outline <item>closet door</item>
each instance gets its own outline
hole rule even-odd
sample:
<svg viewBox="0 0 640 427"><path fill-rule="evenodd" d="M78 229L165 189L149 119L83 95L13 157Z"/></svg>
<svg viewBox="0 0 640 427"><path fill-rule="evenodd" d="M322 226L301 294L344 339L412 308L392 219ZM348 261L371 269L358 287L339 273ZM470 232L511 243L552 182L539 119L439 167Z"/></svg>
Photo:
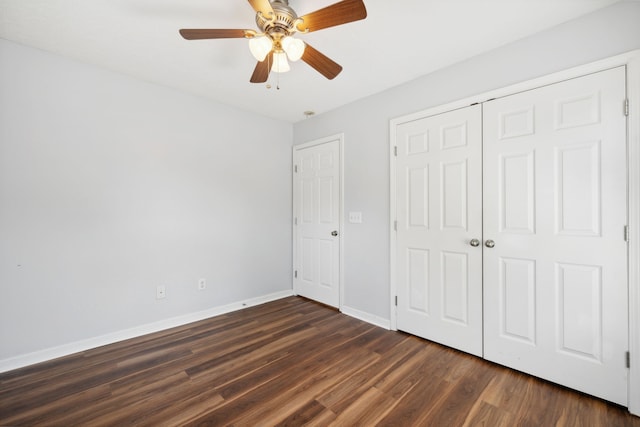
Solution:
<svg viewBox="0 0 640 427"><path fill-rule="evenodd" d="M484 134L484 354L487 359L623 405L627 405L627 374L625 357L628 346L627 247L624 230L627 223L626 188L626 118L622 109L625 96L625 69L621 67L484 103Z"/></svg>
<svg viewBox="0 0 640 427"><path fill-rule="evenodd" d="M482 238L481 129L481 107L477 105L401 124L396 127L397 159L396 163L397 227L397 327L401 330L477 355L482 356L482 248L479 244Z"/></svg>

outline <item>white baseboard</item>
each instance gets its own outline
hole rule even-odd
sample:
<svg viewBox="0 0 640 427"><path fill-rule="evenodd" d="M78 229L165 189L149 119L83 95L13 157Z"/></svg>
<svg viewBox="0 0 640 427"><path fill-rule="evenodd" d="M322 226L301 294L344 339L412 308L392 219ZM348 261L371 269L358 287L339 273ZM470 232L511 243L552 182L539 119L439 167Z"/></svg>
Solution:
<svg viewBox="0 0 640 427"><path fill-rule="evenodd" d="M0 361L0 373L84 351L98 347L180 326L223 314L281 299L293 295L292 289L275 293L206 310L159 321L120 331L34 352L6 359Z"/></svg>
<svg viewBox="0 0 640 427"><path fill-rule="evenodd" d="M340 311L344 314L385 329L390 330L390 321L381 317L346 306L342 306Z"/></svg>

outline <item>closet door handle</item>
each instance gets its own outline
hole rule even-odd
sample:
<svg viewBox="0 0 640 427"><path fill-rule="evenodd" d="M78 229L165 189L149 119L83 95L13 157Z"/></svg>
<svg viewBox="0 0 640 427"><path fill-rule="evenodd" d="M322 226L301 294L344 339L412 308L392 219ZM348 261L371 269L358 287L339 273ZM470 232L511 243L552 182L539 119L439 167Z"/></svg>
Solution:
<svg viewBox="0 0 640 427"><path fill-rule="evenodd" d="M475 239L473 239L468 243L473 247L478 247L480 245L480 241L479 240L474 238Z"/></svg>
<svg viewBox="0 0 640 427"><path fill-rule="evenodd" d="M488 248L494 248L495 246L495 242L492 240L488 240L485 242L485 246Z"/></svg>

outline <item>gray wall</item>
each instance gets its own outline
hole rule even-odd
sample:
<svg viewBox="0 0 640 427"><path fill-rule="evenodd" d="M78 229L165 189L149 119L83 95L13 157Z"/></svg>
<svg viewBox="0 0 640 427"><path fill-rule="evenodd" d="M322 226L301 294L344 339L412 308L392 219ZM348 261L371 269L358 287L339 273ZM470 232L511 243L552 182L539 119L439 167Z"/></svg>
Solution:
<svg viewBox="0 0 640 427"><path fill-rule="evenodd" d="M351 211L363 211L363 224L345 224L345 261L344 306L385 319L390 317L389 280L389 119L451 102L512 84L640 48L640 2L628 1L619 3L549 30L470 59L398 87L367 98L322 115L296 123L294 127L294 145L342 132L345 136L345 214Z"/></svg>
<svg viewBox="0 0 640 427"><path fill-rule="evenodd" d="M291 124L271 120L26 47L0 40L0 361L22 355L240 301L291 290ZM156 301L156 285L166 285L167 298ZM197 291L197 279L207 278L208 289Z"/></svg>

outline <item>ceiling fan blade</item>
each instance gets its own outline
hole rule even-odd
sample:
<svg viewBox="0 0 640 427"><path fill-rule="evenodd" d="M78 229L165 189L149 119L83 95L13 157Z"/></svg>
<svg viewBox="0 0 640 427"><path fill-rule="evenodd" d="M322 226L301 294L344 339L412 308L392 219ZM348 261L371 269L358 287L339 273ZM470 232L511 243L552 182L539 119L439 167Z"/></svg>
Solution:
<svg viewBox="0 0 640 427"><path fill-rule="evenodd" d="M363 0L345 0L300 17L304 21L297 26L298 31L307 31L311 32L326 28L344 24L366 18L367 12Z"/></svg>
<svg viewBox="0 0 640 427"><path fill-rule="evenodd" d="M238 29L180 29L179 32L183 38L188 40L205 39L237 38L245 38L246 30Z"/></svg>
<svg viewBox="0 0 640 427"><path fill-rule="evenodd" d="M263 83L267 81L270 73L272 62L273 64L273 50L262 62L258 62L251 77L250 82L253 83Z"/></svg>
<svg viewBox="0 0 640 427"><path fill-rule="evenodd" d="M309 65L328 79L332 80L334 78L344 69L338 64L305 42L306 46L303 55L301 59Z"/></svg>
<svg viewBox="0 0 640 427"><path fill-rule="evenodd" d="M249 0L249 2L253 8L256 12L260 12L266 17L267 17L274 12L269 0Z"/></svg>

